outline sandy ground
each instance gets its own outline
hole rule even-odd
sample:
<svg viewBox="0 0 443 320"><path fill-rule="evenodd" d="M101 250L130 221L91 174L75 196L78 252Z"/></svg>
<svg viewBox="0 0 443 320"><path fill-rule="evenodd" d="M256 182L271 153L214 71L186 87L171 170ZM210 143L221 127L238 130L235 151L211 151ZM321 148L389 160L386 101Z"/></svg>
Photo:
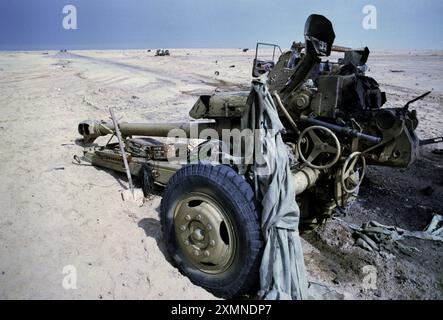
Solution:
<svg viewBox="0 0 443 320"><path fill-rule="evenodd" d="M170 57L155 57L152 51L82 51L66 53L50 52L0 52L0 137L2 142L0 156L0 299L213 299L211 294L193 284L168 263L165 257L158 219L159 196L154 196L141 207L129 202L122 201L120 192L126 184L125 176L88 166L79 166L72 163L73 154L81 154L81 146L76 144L78 122L87 119L108 119L108 107L113 107L118 117L125 121L150 121L157 122L188 119L188 112L199 94L231 90L247 89L249 85L253 52L244 53L238 49L175 49ZM350 232L335 220L325 226L304 235L303 245L310 280L334 289L346 299L442 298L442 244L419 241L411 243L421 251L411 256L398 256L387 259L355 247ZM433 213L443 213L443 171L442 156L430 152L441 145L424 147L422 159L406 170L372 168L360 199L347 209L346 220L357 224L372 219L419 231L428 223ZM370 58L370 75L376 78L388 94L389 105L398 106L422 92L433 89L433 94L417 105L420 126L418 132L422 138L443 135L443 53L409 53L399 54L379 53ZM363 290L362 267L373 264L379 277L376 290ZM77 288L68 290L62 286L67 265L76 269ZM430 185L435 192L430 196L422 195L419 190Z"/></svg>

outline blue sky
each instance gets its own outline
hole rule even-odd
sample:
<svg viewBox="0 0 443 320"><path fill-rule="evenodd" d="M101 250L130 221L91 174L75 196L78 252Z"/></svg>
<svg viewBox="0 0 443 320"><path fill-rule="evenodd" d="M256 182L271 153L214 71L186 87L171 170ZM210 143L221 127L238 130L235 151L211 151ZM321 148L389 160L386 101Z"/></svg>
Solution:
<svg viewBox="0 0 443 320"><path fill-rule="evenodd" d="M257 41L278 43L286 49L293 40L302 40L304 23L308 15L312 13L324 14L333 22L336 35L336 44L358 47L366 45L373 49L443 49L443 0L278 0L274 1L254 0L41 0L0 0L0 50L93 49L201 47L253 47ZM78 30L65 30L62 25L63 17L62 8L69 4L76 5L78 18ZM368 4L373 5L377 8L377 30L366 30L362 27L363 7Z"/></svg>

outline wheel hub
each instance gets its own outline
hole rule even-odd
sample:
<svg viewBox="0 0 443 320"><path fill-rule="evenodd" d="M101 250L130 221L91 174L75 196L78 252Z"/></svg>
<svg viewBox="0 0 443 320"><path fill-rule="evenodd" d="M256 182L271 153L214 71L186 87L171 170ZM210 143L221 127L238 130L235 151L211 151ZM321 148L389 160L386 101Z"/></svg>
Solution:
<svg viewBox="0 0 443 320"><path fill-rule="evenodd" d="M235 252L235 240L232 225L221 206L208 196L201 194L191 194L179 202L175 211L174 222L176 237L180 247L185 256L194 266L203 271L209 273L219 273L225 271L230 265L233 259Z"/></svg>

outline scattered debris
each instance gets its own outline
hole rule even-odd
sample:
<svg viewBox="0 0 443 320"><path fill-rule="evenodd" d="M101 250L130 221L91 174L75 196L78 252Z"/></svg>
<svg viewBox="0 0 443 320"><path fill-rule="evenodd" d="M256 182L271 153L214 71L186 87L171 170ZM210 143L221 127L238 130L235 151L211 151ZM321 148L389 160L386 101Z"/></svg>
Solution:
<svg viewBox="0 0 443 320"><path fill-rule="evenodd" d="M219 71L216 71L214 72L215 76L219 76L220 72L219 74Z"/></svg>
<svg viewBox="0 0 443 320"><path fill-rule="evenodd" d="M139 97L135 95L132 95L131 98L134 99L139 99Z"/></svg>
<svg viewBox="0 0 443 320"><path fill-rule="evenodd" d="M358 246L368 251L371 251L378 250L378 246L371 240L364 235L359 233L357 235L358 237L355 243Z"/></svg>
<svg viewBox="0 0 443 320"><path fill-rule="evenodd" d="M342 278L341 278L338 276L333 279L333 283L338 285L343 282Z"/></svg>
<svg viewBox="0 0 443 320"><path fill-rule="evenodd" d="M97 110L101 110L101 108L96 105L92 102L88 100L86 96L83 96L83 103L84 103L89 106Z"/></svg>
<svg viewBox="0 0 443 320"><path fill-rule="evenodd" d="M229 68L235 68L235 65L230 65Z"/></svg>
<svg viewBox="0 0 443 320"><path fill-rule="evenodd" d="M354 237L356 237L356 245L357 245L369 251L376 251L381 252L381 251L393 253L398 253L399 251L407 254L413 248L405 246L399 243L398 240L402 239L402 233L396 227L390 226L385 226L374 221L370 221L363 224L360 230L354 230Z"/></svg>
<svg viewBox="0 0 443 320"><path fill-rule="evenodd" d="M248 48L243 48L242 51L244 52L246 52L250 49Z"/></svg>
<svg viewBox="0 0 443 320"><path fill-rule="evenodd" d="M402 73L406 71L402 70L389 70L390 72L395 73Z"/></svg>
<svg viewBox="0 0 443 320"><path fill-rule="evenodd" d="M398 242L406 237L418 238L424 240L443 241L443 216L439 215L434 215L433 218L427 227L422 231L410 231L394 226L387 226L374 221L370 221L365 223L360 227L346 222L338 218L333 218L336 220L354 230L355 244L356 245L368 251L378 251L381 255L386 257L388 253L395 253L399 251L407 254L413 250L418 251L418 249L404 245Z"/></svg>
<svg viewBox="0 0 443 320"><path fill-rule="evenodd" d="M435 214L432 219L428 226L424 229L424 231L429 233L434 236L439 237L443 237L443 216L441 215Z"/></svg>
<svg viewBox="0 0 443 320"><path fill-rule="evenodd" d="M338 292L332 288L326 285L319 283L310 281L308 284L308 293L309 299L316 300L342 300L344 299L344 295Z"/></svg>

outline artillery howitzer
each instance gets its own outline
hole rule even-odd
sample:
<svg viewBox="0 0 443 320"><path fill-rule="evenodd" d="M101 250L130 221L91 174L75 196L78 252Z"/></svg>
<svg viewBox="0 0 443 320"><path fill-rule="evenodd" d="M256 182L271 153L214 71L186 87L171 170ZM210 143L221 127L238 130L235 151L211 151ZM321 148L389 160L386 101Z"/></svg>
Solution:
<svg viewBox="0 0 443 320"><path fill-rule="evenodd" d="M83 159L95 165L125 172L124 157L131 175L139 178L144 192L148 193L153 183L165 186L160 215L164 238L173 261L193 282L222 297L234 297L250 291L256 281L262 245L259 219L260 213L254 199L254 189L249 165L243 161L235 161L246 156L242 150L238 155L234 152L238 144L244 143L245 137L241 136L221 152L212 152L227 140L213 137L222 137L227 130L230 134L245 129L242 119L249 103L248 92L236 93L219 93L201 96L190 111L190 116L198 121L160 124L138 123L118 123L125 152L115 142L100 146L93 143L98 137L116 134L116 122L98 121L82 121L77 128L84 139L85 147ZM253 76L267 75L266 81L285 129L282 136L288 150L292 175L301 212L302 223L313 224L321 222L330 217L335 208L345 206L356 194L364 176L367 165L380 165L396 167L407 167L416 159L420 142L415 133L418 123L415 111L409 111L409 104L399 108L382 108L386 98L375 80L364 75L369 52L367 48L355 50L333 46L335 35L330 21L320 15L311 15L305 24L305 44L295 43L290 50L281 54L277 62L254 59ZM178 137L185 139L198 137L204 141L193 147L189 142L171 143L151 137ZM333 49L344 53L344 57L336 62L322 61L320 57L328 57ZM215 153L222 165L212 165ZM427 93L410 102L423 98Z"/></svg>

